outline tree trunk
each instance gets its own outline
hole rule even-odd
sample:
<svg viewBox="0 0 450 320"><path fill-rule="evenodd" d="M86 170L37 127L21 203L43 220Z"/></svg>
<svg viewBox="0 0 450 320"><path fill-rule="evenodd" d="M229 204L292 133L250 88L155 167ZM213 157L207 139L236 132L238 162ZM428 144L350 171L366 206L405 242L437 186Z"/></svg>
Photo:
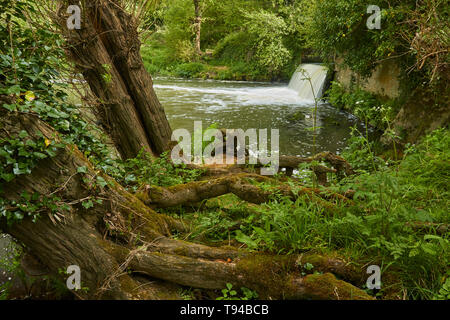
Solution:
<svg viewBox="0 0 450 320"><path fill-rule="evenodd" d="M201 46L201 33L202 15L202 11L201 0L193 0L194 1L195 17L194 25L195 35L195 47L196 53L199 57L200 56L202 55Z"/></svg>
<svg viewBox="0 0 450 320"><path fill-rule="evenodd" d="M29 217L8 226L4 217L0 218L0 227L20 241L50 270L55 274L71 265L78 265L81 270L82 287L89 288L76 293L79 298L138 299L157 299L151 284L143 286L136 278L136 274L142 274L180 285L206 289L223 289L227 283L256 290L261 298L328 299L371 299L367 294L350 283L358 282L361 272L350 267L346 262L338 259L305 255L274 256L263 254L252 254L228 248L216 248L170 239L171 230L187 231L182 223L168 216L156 213L110 178L102 175L108 184L102 187L94 183L99 174L75 146L67 146L59 151L55 157L41 160L29 175L23 175L4 185L4 199L17 200L25 190L30 194L37 192L42 195L58 195L63 203L70 204L71 212L60 212L57 217L50 211L41 212L36 222ZM18 135L24 129L31 138L37 139L39 132L49 140L59 140L55 131L33 115L12 113L4 111L0 114L0 139ZM323 274L301 275L301 265L311 261ZM86 209L80 204L87 199L101 199L102 203L96 203L92 208ZM82 166L87 168L85 174L76 170ZM344 280L338 280L333 274L337 275Z"/></svg>
<svg viewBox="0 0 450 320"><path fill-rule="evenodd" d="M124 11L117 0L96 0L82 2L82 24L80 30L68 30L66 26L66 5L62 6L56 19L68 42L68 56L75 64L77 69L81 73L100 102L97 110L103 126L112 138L123 159L135 157L142 148L157 155L167 150L171 135L171 129L164 111L154 91L151 77L145 69L140 53L140 43L137 30L137 19Z"/></svg>

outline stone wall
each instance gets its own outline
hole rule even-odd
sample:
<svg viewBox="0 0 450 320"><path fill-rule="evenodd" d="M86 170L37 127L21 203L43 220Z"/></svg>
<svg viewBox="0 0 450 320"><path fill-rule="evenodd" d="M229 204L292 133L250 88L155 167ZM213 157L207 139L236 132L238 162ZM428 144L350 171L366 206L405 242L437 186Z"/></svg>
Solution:
<svg viewBox="0 0 450 320"><path fill-rule="evenodd" d="M366 91L390 98L395 98L399 96L399 80L400 70L397 64L394 60L387 60L379 65L374 71L369 79L363 79L358 75L347 68L339 66L342 62L342 59L337 59L336 64L336 69L335 80L341 83L344 87L349 88L352 84L352 83L357 85Z"/></svg>

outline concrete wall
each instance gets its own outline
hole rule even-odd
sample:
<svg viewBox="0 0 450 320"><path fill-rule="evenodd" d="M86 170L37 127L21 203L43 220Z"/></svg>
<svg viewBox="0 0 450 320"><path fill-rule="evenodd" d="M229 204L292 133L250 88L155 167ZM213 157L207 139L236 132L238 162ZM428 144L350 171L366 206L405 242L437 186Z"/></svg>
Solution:
<svg viewBox="0 0 450 320"><path fill-rule="evenodd" d="M348 89L352 83L352 82L359 85L363 89L370 92L391 98L395 98L399 96L399 79L400 69L394 60L387 60L381 64L375 69L370 78L364 80L349 69L340 67L338 66L343 62L339 58L336 62L336 71L335 80L341 83Z"/></svg>

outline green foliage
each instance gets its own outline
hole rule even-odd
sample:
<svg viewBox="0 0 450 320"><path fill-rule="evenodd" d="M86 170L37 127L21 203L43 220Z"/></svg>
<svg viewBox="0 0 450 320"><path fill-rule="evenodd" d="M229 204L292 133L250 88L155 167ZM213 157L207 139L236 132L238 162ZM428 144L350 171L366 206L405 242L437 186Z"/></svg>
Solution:
<svg viewBox="0 0 450 320"><path fill-rule="evenodd" d="M380 129L385 129L388 127L388 123L395 117L395 112L398 111L396 100L392 99L390 100L382 99L374 94L361 89L359 87L347 89L340 83L332 81L330 88L327 92L329 102L334 106L344 110L350 111L363 120L367 120L369 124Z"/></svg>
<svg viewBox="0 0 450 320"><path fill-rule="evenodd" d="M18 137L9 139L0 139L0 181L4 181L8 182L14 179L16 176L24 174L29 174L36 165L38 161L46 158L55 156L58 148L62 147L65 145L51 141L41 136L38 140L29 139L27 131L21 131Z"/></svg>
<svg viewBox="0 0 450 320"><path fill-rule="evenodd" d="M311 44L324 58L328 59L335 54L341 55L344 59L346 64L353 70L365 76L370 75L374 66L373 62L389 56L399 48L400 44L398 33L398 22L402 21L403 16L402 11L403 6L408 6L410 1L405 1L405 4L394 7L389 6L385 1L373 1L371 4L380 6L382 9L382 30L368 30L365 23L370 15L366 13L368 2L360 0L348 0L344 1L336 0L327 1L323 0L316 0L311 21L308 30Z"/></svg>
<svg viewBox="0 0 450 320"><path fill-rule="evenodd" d="M18 200L10 200L10 201L0 198L0 217L6 217L6 223L10 226L14 223L19 222L27 217L31 217L33 222L36 222L42 212L45 212L54 217L60 221L62 216L66 213L70 211L70 206L63 202L62 198L55 196L43 196L38 193L34 193L31 195L24 191Z"/></svg>
<svg viewBox="0 0 450 320"><path fill-rule="evenodd" d="M410 299L429 299L437 296L442 288L450 260L450 244L449 233L439 234L432 228L419 230L413 227L415 223L450 224L448 212L449 203L450 135L447 129L440 129L427 136L418 146L408 146L405 158L400 162L389 166L370 152L366 140L357 142L359 146L347 151L345 156L355 160L361 155L368 158L358 164L358 175L344 179L327 188L341 193L354 190L353 205L337 205L333 214L327 214L321 206L301 198L295 201L276 195L266 204L250 207L233 196L221 196L217 206L208 201L202 209L191 214L184 213L184 217L193 222L194 229L190 235L192 239L227 243L231 241L241 243L249 250L270 251L276 253L287 253L311 251L318 252L339 252L353 260L367 263L383 265L384 273L395 275L393 281L407 290ZM303 273L314 272L314 266L302 265ZM381 291L382 296L392 290L386 286ZM266 190L271 190L272 186L257 184ZM287 182L294 190L298 182ZM377 170L372 169L374 158ZM350 152L357 152L352 158Z"/></svg>
<svg viewBox="0 0 450 320"><path fill-rule="evenodd" d="M378 5L381 9L381 29L368 30L366 22L371 14L366 13L368 4L365 0L317 0L313 2L311 18L307 23L306 27L308 43L314 49L326 60L332 62L336 55L344 59L343 63L351 69L364 77L370 76L379 61L396 57L401 66L407 82L415 82L412 78L418 78L424 81L431 81L436 76L432 70L446 73L446 69L429 59L423 60L425 67L425 72L417 62L429 54L433 55L448 44L450 29L448 22L449 7L445 0L417 1L413 0L397 1L377 0L369 3L373 5ZM441 59L448 61L449 55L444 53Z"/></svg>
<svg viewBox="0 0 450 320"><path fill-rule="evenodd" d="M193 30L194 12L194 8L193 1L177 0L167 1L167 8L164 15L164 24L166 28L165 37L165 43L170 50L168 52L173 58L181 61L182 62L191 62L195 56L195 50L192 41L194 34Z"/></svg>
<svg viewBox="0 0 450 320"><path fill-rule="evenodd" d="M284 19L275 14L262 10L257 12L246 12L244 16L245 20L244 25L248 33L253 36L254 40L252 44L256 51L255 56L260 67L268 69L268 74L277 74L286 64L292 56L291 52L284 46L283 37L288 34L288 29Z"/></svg>
<svg viewBox="0 0 450 320"><path fill-rule="evenodd" d="M204 72L208 70L207 66L201 63L196 62L192 62L190 63L186 63L178 65L175 69L175 74L180 77L187 78L198 78L200 77L202 72Z"/></svg>
<svg viewBox="0 0 450 320"><path fill-rule="evenodd" d="M447 278L441 289L440 289L438 294L436 294L433 298L433 300L450 300L450 278Z"/></svg>
<svg viewBox="0 0 450 320"><path fill-rule="evenodd" d="M200 57L195 53L193 42L195 37L193 24L195 19L193 1L177 0L167 0L162 2L160 9L164 18L159 30L146 42L147 46L155 47L157 51L143 50L144 61L152 62L146 64L147 70L153 74L171 75L187 77L210 77L223 80L262 80L289 79L297 66L305 43L305 12L310 11L306 1L299 0L286 2L235 0L225 1L205 0L201 1L203 10L201 41L203 51L213 52L213 55L207 54ZM209 70L196 75L191 72L176 72L177 65L200 60L204 63L209 65ZM212 66L229 67L215 70Z"/></svg>
<svg viewBox="0 0 450 320"><path fill-rule="evenodd" d="M222 294L222 296L217 298L216 300L249 300L256 299L258 298L258 294L256 292L244 287L241 287L241 289L243 296L239 297L237 291L233 289L233 285L231 283L227 283L225 288L221 290Z"/></svg>
<svg viewBox="0 0 450 320"><path fill-rule="evenodd" d="M132 187L136 190L138 186L145 184L160 186L170 186L189 182L195 180L201 174L201 170L187 170L184 164L175 166L171 161L169 156L166 152L157 158L152 156L147 152L142 149L136 158L126 160L123 164L123 175L122 177L124 185Z"/></svg>
<svg viewBox="0 0 450 320"><path fill-rule="evenodd" d="M34 138L24 131L0 141L0 191L4 183L11 182L17 175L30 174L39 161L55 156L59 150L69 144L75 144L88 157L90 161L105 171L114 175L119 171L117 163L110 158L110 152L100 138L100 131L86 121L79 107L68 102L68 86L61 82L64 54L60 37L45 29L32 29L27 23L25 12L32 15L35 11L33 3L28 1L15 1L3 7L8 8L0 14L0 95L8 95L13 103L3 103L0 107L3 112L32 114L50 125L59 133L57 138L44 137L40 132L34 133ZM35 194L31 195L24 192L18 201L7 201L0 198L0 215L6 217L8 225L21 220L30 215L34 220L39 217L39 213L45 211L56 219L70 208L59 197ZM108 73L108 66L104 65L105 72Z"/></svg>
<svg viewBox="0 0 450 320"><path fill-rule="evenodd" d="M238 31L227 35L223 38L219 40L214 50L214 57L221 59L224 61L229 61L240 60L244 57L249 55L248 47L248 43L254 41L253 36L246 32L242 31Z"/></svg>
<svg viewBox="0 0 450 320"><path fill-rule="evenodd" d="M387 163L381 158L373 153L372 152L376 147L375 142L369 140L367 136L365 136L359 132L356 128L351 128L351 137L348 141L348 145L344 151L342 155L348 162L352 165L353 169L361 173L378 170L386 167Z"/></svg>

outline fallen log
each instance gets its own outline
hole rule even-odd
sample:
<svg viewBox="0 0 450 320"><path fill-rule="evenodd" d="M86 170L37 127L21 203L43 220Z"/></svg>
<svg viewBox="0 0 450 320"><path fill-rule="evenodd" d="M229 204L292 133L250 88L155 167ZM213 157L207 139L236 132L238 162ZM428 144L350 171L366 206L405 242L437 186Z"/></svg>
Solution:
<svg viewBox="0 0 450 320"><path fill-rule="evenodd" d="M263 188L255 184L255 182L273 182L273 179L253 174L245 174L240 174L225 176L220 178L201 181L192 182L167 188L147 185L143 189L139 190L136 196L149 206L163 208L172 207L180 205L197 203L207 199L214 198L225 194L232 193L244 200L251 203L258 204L269 202L271 198L277 195L289 197L294 200L301 196L307 196L306 198L322 206L327 209L334 209L335 205L327 200L339 200L345 202L349 202L350 200L339 194L328 192L322 190L297 186L295 188L282 184L276 186L269 189Z"/></svg>

